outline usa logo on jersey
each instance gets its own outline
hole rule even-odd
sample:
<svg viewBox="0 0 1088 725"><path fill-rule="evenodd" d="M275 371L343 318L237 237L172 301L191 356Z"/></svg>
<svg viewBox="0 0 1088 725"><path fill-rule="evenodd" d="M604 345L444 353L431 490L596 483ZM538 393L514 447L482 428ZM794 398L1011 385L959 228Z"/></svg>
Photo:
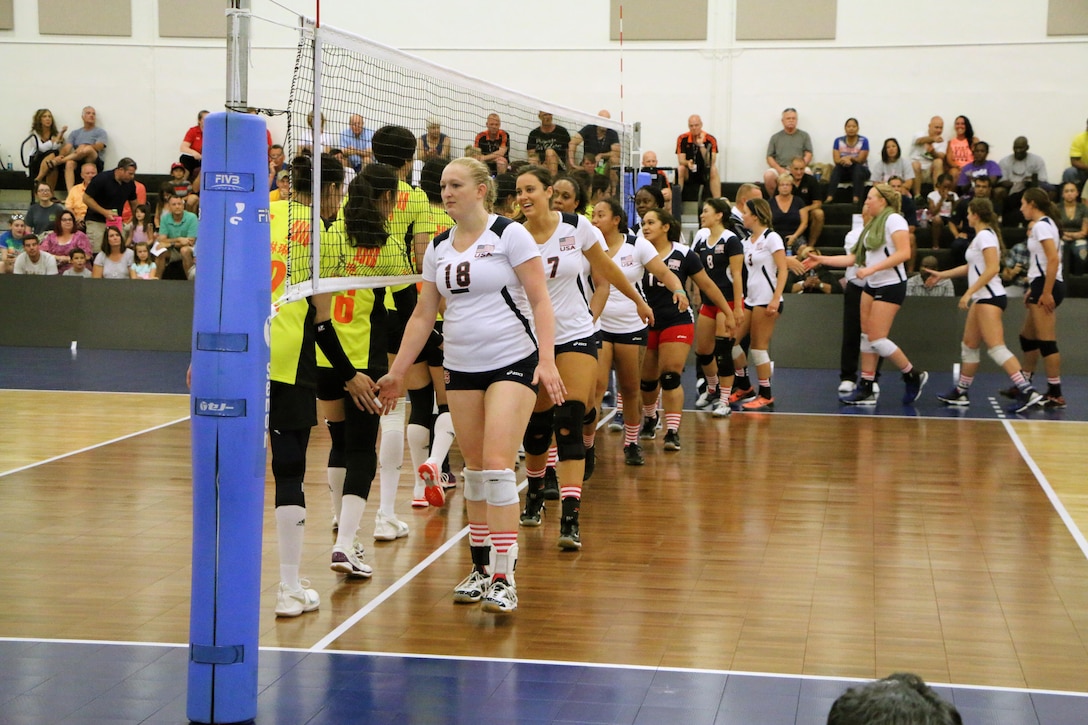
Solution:
<svg viewBox="0 0 1088 725"><path fill-rule="evenodd" d="M495 248L493 244L481 244L476 246L475 258L483 258L492 256Z"/></svg>
<svg viewBox="0 0 1088 725"><path fill-rule="evenodd" d="M559 248L561 252L572 251L576 248L576 241L574 236L570 236L568 237L561 237L559 240Z"/></svg>

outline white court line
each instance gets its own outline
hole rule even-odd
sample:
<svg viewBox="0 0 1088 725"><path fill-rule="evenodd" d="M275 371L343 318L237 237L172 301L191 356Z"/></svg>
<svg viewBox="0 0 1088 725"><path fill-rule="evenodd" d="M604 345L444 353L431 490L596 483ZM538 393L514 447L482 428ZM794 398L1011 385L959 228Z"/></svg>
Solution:
<svg viewBox="0 0 1088 725"><path fill-rule="evenodd" d="M370 601L328 634L309 648L309 652L319 652L324 650L344 633L410 582L431 564L447 552L458 542L468 535L469 527L465 526L399 579L380 593L377 597ZM597 431L615 415L614 411L601 417L596 426ZM519 484L517 489L519 493L527 486L527 480L522 480Z"/></svg>
<svg viewBox="0 0 1088 725"><path fill-rule="evenodd" d="M1005 419L1002 423L1017 449L1067 528L1086 558L1088 558L1088 542L1041 470L1035 462L1009 421Z"/></svg>
<svg viewBox="0 0 1088 725"><path fill-rule="evenodd" d="M0 472L0 478L16 473L89 451L157 430L188 420L191 416L186 416L181 418L106 441L62 454L17 468L6 471Z"/></svg>
<svg viewBox="0 0 1088 725"><path fill-rule="evenodd" d="M128 391L108 391L86 390L62 390L40 389L18 388L0 388L0 392L25 393L62 393L67 396L78 395L114 395L183 397L190 397L190 393L174 393L152 392Z"/></svg>

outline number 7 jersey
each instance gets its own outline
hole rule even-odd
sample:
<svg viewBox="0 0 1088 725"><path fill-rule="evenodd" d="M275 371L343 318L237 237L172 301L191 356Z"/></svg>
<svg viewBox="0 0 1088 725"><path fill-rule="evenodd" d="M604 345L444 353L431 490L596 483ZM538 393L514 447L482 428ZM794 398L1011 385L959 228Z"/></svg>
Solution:
<svg viewBox="0 0 1088 725"><path fill-rule="evenodd" d="M521 224L490 214L485 232L463 252L454 247L458 226L435 237L425 254L422 275L425 281L434 283L446 302L443 327L445 368L460 372L486 372L522 360L538 350L529 302L514 268L541 255L534 240Z"/></svg>

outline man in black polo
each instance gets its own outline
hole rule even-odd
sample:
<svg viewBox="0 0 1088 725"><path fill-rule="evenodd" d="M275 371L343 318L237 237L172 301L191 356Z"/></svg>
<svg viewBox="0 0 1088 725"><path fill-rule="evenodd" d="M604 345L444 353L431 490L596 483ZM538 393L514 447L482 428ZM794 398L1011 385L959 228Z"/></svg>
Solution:
<svg viewBox="0 0 1088 725"><path fill-rule="evenodd" d="M95 254L100 251L107 223L120 216L126 202L136 205L137 192L134 180L137 165L133 159L126 157L121 159L115 169L95 176L88 185L84 194L84 200L87 206L87 213L85 218L86 232L90 240Z"/></svg>

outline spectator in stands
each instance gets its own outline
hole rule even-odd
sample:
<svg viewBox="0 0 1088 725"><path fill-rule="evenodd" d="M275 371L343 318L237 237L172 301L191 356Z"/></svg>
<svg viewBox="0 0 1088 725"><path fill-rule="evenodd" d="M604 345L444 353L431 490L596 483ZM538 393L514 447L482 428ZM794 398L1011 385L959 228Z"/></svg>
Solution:
<svg viewBox="0 0 1088 725"><path fill-rule="evenodd" d="M801 198L793 195L794 177L788 173L782 173L777 180L777 195L771 200L770 207L772 215L772 229L782 237L788 255L795 255L800 246L805 243L804 234L808 226L808 210Z"/></svg>
<svg viewBox="0 0 1088 725"><path fill-rule="evenodd" d="M277 144L270 146L268 154L269 162L269 191L275 191L277 187L277 174L286 169L285 156L282 145Z"/></svg>
<svg viewBox="0 0 1088 725"><path fill-rule="evenodd" d="M157 276L161 279L165 279L164 272L167 266L180 261L187 277L192 266L198 229L198 220L195 214L185 210L182 197L171 197L168 202L167 209L160 222L156 247L159 252L156 258Z"/></svg>
<svg viewBox="0 0 1088 725"><path fill-rule="evenodd" d="M68 141L62 148L59 155L53 162L57 165L63 164L66 184L66 188L70 190L74 188L76 171L83 163L93 163L98 169L101 162L101 156L108 143L108 135L105 130L97 126L96 109L87 105L82 112L83 126L69 134Z"/></svg>
<svg viewBox="0 0 1088 725"><path fill-rule="evenodd" d="M134 258L130 273L131 279L153 280L157 280L157 266L154 260L152 260L148 243L144 242L140 242L132 248Z"/></svg>
<svg viewBox="0 0 1088 725"><path fill-rule="evenodd" d="M306 126L299 129L298 135L297 154L303 154L312 155L313 151L313 113L312 111L307 114ZM337 139L336 135L325 130L326 120L323 112L320 118L320 138L321 146L320 153L326 153L331 149L335 147L337 143Z"/></svg>
<svg viewBox="0 0 1088 725"><path fill-rule="evenodd" d="M22 239L23 245L23 251L14 259L14 263L6 268L6 271L26 275L58 275L56 259L50 254L41 250L37 236L28 232Z"/></svg>
<svg viewBox="0 0 1088 725"><path fill-rule="evenodd" d="M816 265L802 272L789 287L790 292L796 294L831 294L843 292L842 286L839 282L826 268ZM812 248L806 244L802 244L798 249L796 256L798 260L802 261L806 259Z"/></svg>
<svg viewBox="0 0 1088 725"><path fill-rule="evenodd" d="M102 245L102 250L96 254L92 271L92 278L119 279L131 279L130 271L134 261L134 251L125 248L121 230L115 226L111 225L106 227Z"/></svg>
<svg viewBox="0 0 1088 725"><path fill-rule="evenodd" d="M863 195L866 183L870 176L868 165L869 143L866 137L859 135L859 125L856 118L848 118L844 125L845 135L835 140L832 151L834 163L829 182L828 192L824 203L831 203L836 189L841 182L848 181L853 183L853 204L857 205Z"/></svg>
<svg viewBox="0 0 1088 725"><path fill-rule="evenodd" d="M971 197L960 197L948 225L953 238L951 247L952 255L951 266L955 267L966 263L966 252L975 235L975 229L969 224L968 217L969 205L972 198L984 198L992 200L993 186L991 179L986 176L978 176L973 178L972 193Z"/></svg>
<svg viewBox="0 0 1088 725"><path fill-rule="evenodd" d="M30 138L34 143L34 149L30 151L29 168L29 174L36 182L47 181L51 188L56 186L58 175L58 163L57 155L63 147L67 126L57 129L53 115L50 110L45 108L36 110L33 118Z"/></svg>
<svg viewBox="0 0 1088 725"><path fill-rule="evenodd" d="M62 273L62 276L74 276L78 277L91 278L93 275L92 270L87 268L87 264L88 256L83 249L73 249L71 255L69 268Z"/></svg>
<svg viewBox="0 0 1088 725"><path fill-rule="evenodd" d="M618 132L604 126L588 124L572 136L569 151L568 164L572 166L579 146L584 144L584 158L591 158L592 171L603 161L610 168L619 166L621 150ZM610 119L610 113L602 108L597 115L603 118Z"/></svg>
<svg viewBox="0 0 1088 725"><path fill-rule="evenodd" d="M1026 239L1011 247L1006 254L1003 263L1003 268L1001 272L1001 279L1005 286L1007 297L1023 297L1028 287L1027 273L1030 257Z"/></svg>
<svg viewBox="0 0 1088 725"><path fill-rule="evenodd" d="M344 168L344 181L342 185L343 190L343 194L347 195L347 189L350 182L356 177L356 172L341 149L335 148L330 150L329 154L341 164Z"/></svg>
<svg viewBox="0 0 1088 725"><path fill-rule="evenodd" d="M1013 141L1013 153L1001 159L999 165L1003 175L997 185L1005 191L1005 201L1002 207L996 207L1001 213L1003 226L1020 226L1024 221L1019 210L1020 203L1024 190L1036 186L1040 186L1049 191L1051 187L1048 183L1046 166L1043 158L1030 152L1027 138L1021 135Z"/></svg>
<svg viewBox="0 0 1088 725"><path fill-rule="evenodd" d="M440 120L433 117L428 119L426 127L426 133L420 137L417 143L417 151L416 156L417 160L424 162L437 158L451 159L451 142L449 137L442 133Z"/></svg>
<svg viewBox="0 0 1088 725"><path fill-rule="evenodd" d="M955 136L948 141L945 165L945 172L950 174L955 179L959 179L961 170L973 161L973 149L978 140L975 136L972 125L968 118L964 116L957 116L954 122L954 130Z"/></svg>
<svg viewBox="0 0 1088 725"><path fill-rule="evenodd" d="M931 238L931 248L936 249L940 248L941 235L946 225L950 220L958 200L958 196L953 189L953 180L950 174L941 174L937 179L937 187L927 197Z"/></svg>
<svg viewBox="0 0 1088 725"><path fill-rule="evenodd" d="M589 191L590 196L589 203L591 208L594 208L598 202L613 198L616 196L610 175L598 174L592 174Z"/></svg>
<svg viewBox="0 0 1088 725"><path fill-rule="evenodd" d="M949 279L920 273L908 277L906 295L911 296L944 297L956 297L953 282ZM927 255L922 260L922 268L937 270L938 260L934 255Z"/></svg>
<svg viewBox="0 0 1088 725"><path fill-rule="evenodd" d="M132 219L134 206L147 203L147 191L145 185L138 180L134 179L133 183L136 189L136 198L135 203L128 201L125 202L121 214L123 225L129 224ZM198 202L199 198L194 192L193 197L193 210L196 214L199 209Z"/></svg>
<svg viewBox="0 0 1088 725"><path fill-rule="evenodd" d="M17 254L23 252L23 241L25 237L34 233L29 229L25 219L25 215L20 213L15 213L10 216L10 229L0 234L0 249L8 250Z"/></svg>
<svg viewBox="0 0 1088 725"><path fill-rule="evenodd" d="M487 165L492 175L503 174L507 169L509 161L509 150L510 142L508 133L501 129L501 120L498 114L494 113L488 115L486 122L486 129L477 134L473 147L479 151L479 159Z"/></svg>
<svg viewBox="0 0 1088 725"><path fill-rule="evenodd" d="M908 193L906 183L898 176L892 176L887 183L901 195L901 212L908 225L908 229L911 251L911 255L906 264L907 274L915 272L916 261L915 263L917 247L916 233L918 214L913 197Z"/></svg>
<svg viewBox="0 0 1088 725"><path fill-rule="evenodd" d="M280 170L276 176L276 187L270 192L270 202L290 199L291 192L290 175L287 170Z"/></svg>
<svg viewBox="0 0 1088 725"><path fill-rule="evenodd" d="M788 171L793 158L802 157L804 169L811 163L813 156L813 145L808 133L797 128L798 116L796 109L787 107L783 112L781 120L783 129L770 137L766 157L769 167L764 173L764 185L771 197L776 191L775 186L779 175Z"/></svg>
<svg viewBox="0 0 1088 725"><path fill-rule="evenodd" d="M516 200L516 175L509 173L502 173L495 177L496 196L493 209L495 214L508 218L515 218L518 213L518 206Z"/></svg>
<svg viewBox="0 0 1088 725"><path fill-rule="evenodd" d="M923 184L928 179L935 181L943 173L948 142L943 137L944 120L939 116L934 116L930 121L926 131L913 137L910 154L910 158L914 175L914 193L921 193Z"/></svg>
<svg viewBox="0 0 1088 725"><path fill-rule="evenodd" d="M793 195L797 197L802 201L807 212L808 220L807 238L810 245L817 246L822 232L824 221L824 212L822 208L822 198L819 192L819 184L813 176L806 172L806 163L802 157L796 157L790 162L789 172L793 180ZM775 231L779 231L776 225Z"/></svg>
<svg viewBox="0 0 1088 725"><path fill-rule="evenodd" d="M540 126L529 132L527 147L528 158L531 163L546 167L553 176L557 175L560 170L566 170L566 165L569 155L570 135L567 129L554 123L553 115L549 112L541 110L538 114L540 121Z"/></svg>
<svg viewBox="0 0 1088 725"><path fill-rule="evenodd" d="M92 246L86 234L78 229L75 217L71 211L63 210L55 222L54 226L41 241L41 249L53 255L57 262L59 272L63 274L70 266L72 253L76 250L82 250L89 259L92 253Z"/></svg>
<svg viewBox="0 0 1088 725"><path fill-rule="evenodd" d="M1088 179L1088 129L1074 136L1071 143L1069 155L1071 166L1063 171L1062 183L1071 182L1076 184L1079 190L1083 190Z"/></svg>
<svg viewBox="0 0 1088 725"><path fill-rule="evenodd" d="M986 176L994 183L1000 180L1002 173L999 165L988 159L989 144L984 141L978 141L973 148L974 159L962 167L957 178L957 190L963 195L970 195L973 177ZM1001 208L999 204L996 208Z"/></svg>
<svg viewBox="0 0 1088 725"><path fill-rule="evenodd" d="M910 196L913 192L914 173L911 163L903 158L899 144L896 138L888 138L883 143L880 159L869 161L870 179L873 183L889 183L893 177L898 177L903 181L902 192Z"/></svg>
<svg viewBox="0 0 1088 725"><path fill-rule="evenodd" d="M671 208L672 196L672 192L670 182L666 172L658 168L658 158L655 152L651 150L643 153L641 161L641 167L640 171L650 173L652 178L651 184L660 188L665 204L665 208Z"/></svg>
<svg viewBox="0 0 1088 725"><path fill-rule="evenodd" d="M717 167L718 146L716 139L703 128L701 117L693 114L688 120L688 133L680 135L677 140L676 152L678 163L678 181L684 201L702 201L708 198L719 198L721 194L721 184Z"/></svg>
<svg viewBox="0 0 1088 725"><path fill-rule="evenodd" d="M1060 228L1062 240L1066 249L1065 257L1069 262L1069 272L1073 274L1084 274L1088 269L1088 213L1088 207L1078 197L1078 191L1074 182L1063 183L1061 201L1057 206L1059 212L1057 222Z"/></svg>
<svg viewBox="0 0 1088 725"><path fill-rule="evenodd" d="M143 203L137 205L133 212L133 217L131 222L125 225L123 229L127 248L133 248L135 244L142 243L152 244L156 237L156 229L153 219L153 212L149 204Z"/></svg>
<svg viewBox="0 0 1088 725"><path fill-rule="evenodd" d="M123 157L114 170L96 175L87 186L84 195L84 201L87 206L85 221L86 231L95 254L101 248L107 223L120 216L126 202L138 200L134 179L137 166L135 161L128 157ZM118 230L120 231L120 219L118 219Z"/></svg>
<svg viewBox="0 0 1088 725"><path fill-rule="evenodd" d="M78 223L82 228L87 212L87 205L84 198L87 187L98 174L97 166L93 163L85 163L81 168L81 184L74 187L69 186L65 202L65 207L74 213Z"/></svg>
<svg viewBox="0 0 1088 725"><path fill-rule="evenodd" d="M170 169L170 178L164 185L159 194L160 215L165 210L166 202L171 196L177 196L184 199L186 209L194 213L199 211L199 195L196 188L188 177L188 172L185 166L179 162L174 162Z"/></svg>
<svg viewBox="0 0 1088 725"><path fill-rule="evenodd" d="M35 182L35 202L30 205L25 216L26 224L34 233L43 234L52 228L60 212L64 210L64 206L54 200L53 190L46 181Z"/></svg>
<svg viewBox="0 0 1088 725"><path fill-rule="evenodd" d="M202 162L203 133L204 119L210 111L202 110L198 113L197 125L188 129L180 145L180 155L179 160L188 174L188 178L195 183L198 179Z"/></svg>
<svg viewBox="0 0 1088 725"><path fill-rule="evenodd" d="M339 140L339 146L346 155L351 166L357 173L365 165L370 163L372 158L372 142L373 132L365 128L363 116L357 114L352 114L349 119L348 127L341 132ZM280 148L279 157L279 165L275 168L273 173L282 170L283 159L282 148Z"/></svg>

